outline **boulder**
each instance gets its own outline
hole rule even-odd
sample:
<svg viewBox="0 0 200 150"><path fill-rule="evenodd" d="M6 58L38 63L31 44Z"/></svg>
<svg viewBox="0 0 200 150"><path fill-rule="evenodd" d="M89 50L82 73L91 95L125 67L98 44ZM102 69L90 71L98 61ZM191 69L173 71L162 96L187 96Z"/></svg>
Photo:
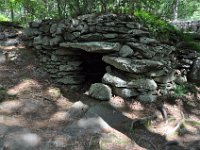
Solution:
<svg viewBox="0 0 200 150"><path fill-rule="evenodd" d="M126 80L119 77L113 74L107 73L105 74L104 75L102 79L102 82L106 84L107 84L117 87L128 87L128 81L126 81Z"/></svg>
<svg viewBox="0 0 200 150"><path fill-rule="evenodd" d="M90 96L97 99L105 101L103 100L110 100L112 96L112 91L110 87L104 84L100 83L96 83L94 84L93 84L90 86L89 93Z"/></svg>
<svg viewBox="0 0 200 150"><path fill-rule="evenodd" d="M199 83L200 81L200 57L198 57L195 62L193 67L192 68L190 73L189 74L189 78L188 79L197 83Z"/></svg>
<svg viewBox="0 0 200 150"><path fill-rule="evenodd" d="M119 57L111 56L105 56L101 59L105 62L113 66L118 69L132 73L143 73L148 72L152 70L154 70L162 67L163 65L160 61L156 61L144 59L141 60L137 59L132 59Z"/></svg>
<svg viewBox="0 0 200 150"><path fill-rule="evenodd" d="M74 48L81 49L87 52L103 53L108 53L112 52L119 51L121 47L120 43L116 43L104 42L88 42L72 43L69 42L65 43L61 43L60 46L63 47L70 48Z"/></svg>
<svg viewBox="0 0 200 150"><path fill-rule="evenodd" d="M145 103L151 103L156 101L157 100L157 96L150 93L144 93L146 94L142 94L138 96L138 100Z"/></svg>

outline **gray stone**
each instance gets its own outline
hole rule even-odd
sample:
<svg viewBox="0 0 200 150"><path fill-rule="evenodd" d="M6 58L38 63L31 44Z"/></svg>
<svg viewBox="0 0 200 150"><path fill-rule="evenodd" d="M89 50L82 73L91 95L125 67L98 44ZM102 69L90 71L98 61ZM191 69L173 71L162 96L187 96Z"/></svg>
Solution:
<svg viewBox="0 0 200 150"><path fill-rule="evenodd" d="M19 40L20 39L7 39L6 41L1 44L0 45L5 46L16 46L20 43Z"/></svg>
<svg viewBox="0 0 200 150"><path fill-rule="evenodd" d="M0 64L2 64L6 62L6 58L5 54L1 51L0 52Z"/></svg>
<svg viewBox="0 0 200 150"><path fill-rule="evenodd" d="M68 76L58 79L55 80L59 83L68 84L66 85L71 84L79 84L83 83L83 82L85 79L85 77L80 75L74 75L70 76L72 75L66 75Z"/></svg>
<svg viewBox="0 0 200 150"><path fill-rule="evenodd" d="M69 32L65 32L64 35L64 39L67 41L73 41L75 39L77 38L73 35L73 34Z"/></svg>
<svg viewBox="0 0 200 150"><path fill-rule="evenodd" d="M33 41L33 45L41 45L42 43L42 39L44 38L40 35L36 37L35 37Z"/></svg>
<svg viewBox="0 0 200 150"><path fill-rule="evenodd" d="M133 87L139 89L144 89L152 91L157 89L157 85L155 81L152 79L136 79L138 80L133 80L127 84L129 85L127 86Z"/></svg>
<svg viewBox="0 0 200 150"><path fill-rule="evenodd" d="M87 105L80 101L76 102L69 108L69 109L66 114L66 118L72 118L76 119L81 117L85 115L85 114L89 108L88 105Z"/></svg>
<svg viewBox="0 0 200 150"><path fill-rule="evenodd" d="M93 34L88 34L80 36L79 41L99 41L104 39L103 35L99 33L91 33Z"/></svg>
<svg viewBox="0 0 200 150"><path fill-rule="evenodd" d="M138 100L145 103L151 103L156 101L157 100L157 96L155 95L150 94L152 93L145 93L147 94L143 94L138 96Z"/></svg>
<svg viewBox="0 0 200 150"><path fill-rule="evenodd" d="M175 80L179 77L181 76L181 72L178 70L172 70L172 71L167 73L167 75L163 76L161 76L154 78L155 81L161 83L166 83L171 82Z"/></svg>
<svg viewBox="0 0 200 150"><path fill-rule="evenodd" d="M129 32L127 32L135 36L149 36L149 32L148 31L144 31L139 29L131 29L133 30L129 30Z"/></svg>
<svg viewBox="0 0 200 150"><path fill-rule="evenodd" d="M40 27L40 26L42 22L43 21L35 21L31 23L31 27L36 28Z"/></svg>
<svg viewBox="0 0 200 150"><path fill-rule="evenodd" d="M127 45L128 45L132 48L134 49L132 50L137 50L139 52L146 58L150 58L154 57L156 53L151 49L153 48L149 46L141 43L128 42Z"/></svg>
<svg viewBox="0 0 200 150"><path fill-rule="evenodd" d="M137 25L133 22L130 22L126 23L126 26L131 29L133 29L137 28Z"/></svg>
<svg viewBox="0 0 200 150"><path fill-rule="evenodd" d="M105 62L113 66L118 69L132 73L143 73L160 68L164 65L162 63L158 61L154 61L145 59L139 60L132 59L119 57L109 56L105 56L101 59Z"/></svg>
<svg viewBox="0 0 200 150"><path fill-rule="evenodd" d="M104 84L100 83L96 83L94 84L93 84L90 86L89 93L90 96L97 99L105 101L103 100L110 100L112 96L112 91L110 87Z"/></svg>
<svg viewBox="0 0 200 150"><path fill-rule="evenodd" d="M195 62L193 67L192 68L190 73L189 74L189 80L199 83L200 81L200 57L198 57Z"/></svg>
<svg viewBox="0 0 200 150"><path fill-rule="evenodd" d="M145 37L140 37L140 42L146 44L151 44L149 45L154 44L158 44L159 43L156 39Z"/></svg>
<svg viewBox="0 0 200 150"><path fill-rule="evenodd" d="M50 26L47 24L43 24L45 25L41 25L39 28L39 32L40 31L44 33L48 33L50 30Z"/></svg>
<svg viewBox="0 0 200 150"><path fill-rule="evenodd" d="M155 77L166 76L167 75L169 71L167 69L164 69L156 71L151 71L145 74L148 76L151 77Z"/></svg>
<svg viewBox="0 0 200 150"><path fill-rule="evenodd" d="M28 28L24 30L24 35L28 37L39 35L42 33L42 32L35 28Z"/></svg>
<svg viewBox="0 0 200 150"><path fill-rule="evenodd" d="M51 38L49 42L50 46L57 46L60 42L64 41L63 40L62 36L57 36L53 38Z"/></svg>
<svg viewBox="0 0 200 150"><path fill-rule="evenodd" d="M128 81L126 81L126 80L116 76L117 75L109 74L111 73L107 73L103 76L102 81L103 83L111 85L117 87L128 87Z"/></svg>
<svg viewBox="0 0 200 150"><path fill-rule="evenodd" d="M60 65L59 68L60 71L76 71L79 70L77 71L84 69L82 67L75 65L77 64L72 64L70 65Z"/></svg>
<svg viewBox="0 0 200 150"><path fill-rule="evenodd" d="M169 83L161 84L158 84L159 89L170 90L174 90L176 88L176 84L173 82Z"/></svg>
<svg viewBox="0 0 200 150"><path fill-rule="evenodd" d="M111 128L107 122L106 122L100 117L96 115L94 116L96 117L85 117L79 120L74 122L70 125L66 127L63 131L63 133L67 134L68 135L73 136L75 139L75 137L79 137L86 134L91 133L100 133L104 131L111 131L112 128Z"/></svg>
<svg viewBox="0 0 200 150"><path fill-rule="evenodd" d="M166 57L167 56L168 57L172 52L176 50L177 49L173 46L171 46L164 44L157 46L152 48L152 52L153 50L156 54L157 53L162 57Z"/></svg>
<svg viewBox="0 0 200 150"><path fill-rule="evenodd" d="M44 36L42 39L42 45L45 46L49 46L50 44L50 40L52 39L48 36Z"/></svg>
<svg viewBox="0 0 200 150"><path fill-rule="evenodd" d="M5 38L5 34L4 33L0 33L0 40L6 39Z"/></svg>
<svg viewBox="0 0 200 150"><path fill-rule="evenodd" d="M51 25L50 30L51 35L52 34L56 32L57 28L58 25L55 23Z"/></svg>
<svg viewBox="0 0 200 150"><path fill-rule="evenodd" d="M59 23L57 26L55 34L63 34L66 28L66 25L63 23Z"/></svg>
<svg viewBox="0 0 200 150"><path fill-rule="evenodd" d="M131 33L131 32L128 28L122 27L116 27L102 26L97 25L96 27L96 31L102 33L108 32L123 33Z"/></svg>
<svg viewBox="0 0 200 150"><path fill-rule="evenodd" d="M122 47L119 52L119 55L122 57L128 57L133 56L134 52L129 46L125 45L123 46Z"/></svg>
<svg viewBox="0 0 200 150"><path fill-rule="evenodd" d="M113 39L118 37L118 34L112 33L114 34L109 33L111 34L103 34L103 37L109 39Z"/></svg>
<svg viewBox="0 0 200 150"><path fill-rule="evenodd" d="M116 129L125 129L126 127L125 125L129 123L131 123L132 120L129 118L128 118L122 114L123 113L117 110L117 109L110 105L112 104L109 103L101 103L93 106L86 112L85 117L87 118L96 117L94 116L99 116L104 120L112 127Z"/></svg>
<svg viewBox="0 0 200 150"><path fill-rule="evenodd" d="M61 43L60 45L61 47L74 48L80 49L84 50L88 52L103 53L107 53L112 52L119 51L119 50L121 47L120 43L116 43L104 42L85 42L75 43L71 43L67 42L69 43Z"/></svg>
<svg viewBox="0 0 200 150"><path fill-rule="evenodd" d="M120 96L124 98L129 98L134 97L139 95L139 93L135 90L137 89L129 88L121 88L113 87L112 90L113 88L113 93L117 95L118 96Z"/></svg>
<svg viewBox="0 0 200 150"><path fill-rule="evenodd" d="M58 72L60 70L56 69L52 69L48 68L47 70L49 73L53 73L54 74Z"/></svg>

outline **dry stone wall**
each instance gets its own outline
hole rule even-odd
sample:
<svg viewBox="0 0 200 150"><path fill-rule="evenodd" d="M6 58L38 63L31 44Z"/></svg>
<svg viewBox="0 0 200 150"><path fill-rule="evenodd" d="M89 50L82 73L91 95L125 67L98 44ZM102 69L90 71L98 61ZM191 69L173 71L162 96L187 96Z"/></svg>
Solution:
<svg viewBox="0 0 200 150"><path fill-rule="evenodd" d="M171 23L180 29L182 29L186 31L191 31L200 33L200 21L175 21L171 22Z"/></svg>
<svg viewBox="0 0 200 150"><path fill-rule="evenodd" d="M0 22L0 63L4 63L5 62L8 60L13 61L17 59L19 55L16 50L17 48L21 47L22 42L21 38L22 32L22 27L21 27L10 22Z"/></svg>
<svg viewBox="0 0 200 150"><path fill-rule="evenodd" d="M140 101L149 102L155 101L158 95L163 95L172 92L176 87L176 85L187 81L186 75L184 69L186 63L182 63L182 66L180 66L175 47L161 43L150 36L149 31L145 27L138 23L134 17L123 15L107 14L99 15L91 14L74 18L57 21L53 20L46 20L34 22L31 22L29 28L25 31L26 39L26 44L36 50L42 64L51 77L54 78L57 83L66 85L75 86L83 84L87 75L84 74L83 59L82 60L83 53L91 53L102 56L102 61L108 65L102 78L102 83L108 85L112 90L113 94L126 98L137 97ZM99 89L110 91L110 90L107 86L98 84L97 89L91 89L95 94ZM92 58L88 58L95 67L96 65ZM109 93L106 94L110 97ZM99 96L93 96L97 98Z"/></svg>

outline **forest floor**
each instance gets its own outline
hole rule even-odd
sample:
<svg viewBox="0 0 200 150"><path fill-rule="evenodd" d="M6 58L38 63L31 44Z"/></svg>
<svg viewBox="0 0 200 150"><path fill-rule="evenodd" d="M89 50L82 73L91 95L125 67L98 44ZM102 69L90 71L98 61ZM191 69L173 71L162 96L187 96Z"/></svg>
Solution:
<svg viewBox="0 0 200 150"><path fill-rule="evenodd" d="M169 118L165 121L157 107L158 104L141 104L135 100L127 101L119 97L114 97L108 102L101 102L89 97L82 92L74 92L62 87L60 91L47 75L41 73L38 68L39 64L35 55L31 50L18 49L19 56L16 60L1 62L0 67L0 149L4 150L27 149L46 149L50 150L59 149L87 150L91 149L116 150L123 150L121 149L134 150L178 150L187 149L196 150L200 149L200 87L192 85L193 89L185 95L172 100L166 98L161 100ZM93 111L101 117L94 120L94 114L91 119L89 111ZM81 109L72 109L78 101L83 103L82 105L79 103Z"/></svg>

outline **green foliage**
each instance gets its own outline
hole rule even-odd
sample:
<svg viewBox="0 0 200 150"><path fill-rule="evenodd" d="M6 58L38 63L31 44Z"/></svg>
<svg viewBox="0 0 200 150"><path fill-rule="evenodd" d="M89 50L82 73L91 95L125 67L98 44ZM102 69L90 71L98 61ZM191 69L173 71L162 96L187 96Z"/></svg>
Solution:
<svg viewBox="0 0 200 150"><path fill-rule="evenodd" d="M119 13L132 14L136 11L136 14L140 15L144 12L148 12L149 14L153 14L156 16L171 20L176 18L177 19L200 19L200 1L198 0L155 0L0 0L0 13L7 17L12 21L17 20L23 23L26 23L30 21L35 20L50 18L65 18L70 16L74 16L86 14L96 12L96 13L109 12ZM166 22L160 21L156 18L154 18L146 13L142 15L149 21L157 20L155 24L162 27L160 28L165 30L167 26Z"/></svg>
<svg viewBox="0 0 200 150"><path fill-rule="evenodd" d="M189 92L196 94L197 90L194 84L190 83L184 83L180 85L177 85L175 91L174 89L175 94L174 92L175 96L183 96L187 94Z"/></svg>
<svg viewBox="0 0 200 150"><path fill-rule="evenodd" d="M184 43L184 46L187 48L200 52L200 43L197 41L195 41L195 35L196 37L195 33L185 33L180 31L179 34L179 35L181 39L181 41L185 42Z"/></svg>
<svg viewBox="0 0 200 150"><path fill-rule="evenodd" d="M176 32L176 29L166 21L147 12L143 11L137 11L133 14L139 19L139 21L142 23L146 26L147 26L154 36L160 39L160 40L164 39L163 40L171 38L170 37L170 33L172 33Z"/></svg>
<svg viewBox="0 0 200 150"><path fill-rule="evenodd" d="M175 93L174 92L175 96L183 96L187 94L190 90L192 88L189 88L193 85L188 84L184 83L186 84L177 85L174 91Z"/></svg>
<svg viewBox="0 0 200 150"><path fill-rule="evenodd" d="M10 21L9 18L8 18L5 16L1 14L0 15L0 21Z"/></svg>

